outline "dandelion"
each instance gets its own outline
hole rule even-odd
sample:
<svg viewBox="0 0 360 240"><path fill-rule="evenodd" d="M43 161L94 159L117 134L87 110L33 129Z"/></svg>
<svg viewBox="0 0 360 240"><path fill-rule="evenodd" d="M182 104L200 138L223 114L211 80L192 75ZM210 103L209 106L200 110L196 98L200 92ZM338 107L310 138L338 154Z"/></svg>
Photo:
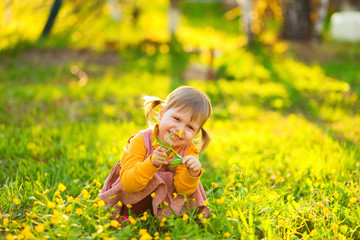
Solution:
<svg viewBox="0 0 360 240"><path fill-rule="evenodd" d="M20 205L20 200L18 198L14 198L13 200L14 204L18 205L19 203Z"/></svg>
<svg viewBox="0 0 360 240"><path fill-rule="evenodd" d="M330 212L329 208L325 207L323 210L324 215L327 216L328 216Z"/></svg>
<svg viewBox="0 0 360 240"><path fill-rule="evenodd" d="M166 207L169 206L168 202L164 201L164 204Z"/></svg>
<svg viewBox="0 0 360 240"><path fill-rule="evenodd" d="M111 220L110 225L115 228L119 227L120 224L119 223L117 220Z"/></svg>
<svg viewBox="0 0 360 240"><path fill-rule="evenodd" d="M225 232L224 235L227 239L228 238L232 235L228 232Z"/></svg>
<svg viewBox="0 0 360 240"><path fill-rule="evenodd" d="M74 200L75 199L71 196L70 195L67 199L68 202L73 202Z"/></svg>
<svg viewBox="0 0 360 240"><path fill-rule="evenodd" d="M208 220L207 218L203 218L202 221L203 224L206 224Z"/></svg>
<svg viewBox="0 0 360 240"><path fill-rule="evenodd" d="M151 194L152 199L153 198L157 195L153 192L152 194Z"/></svg>
<svg viewBox="0 0 360 240"><path fill-rule="evenodd" d="M282 177L280 177L279 179L279 183L280 181L281 183L285 181L286 180Z"/></svg>
<svg viewBox="0 0 360 240"><path fill-rule="evenodd" d="M6 235L6 240L15 240L14 236L10 234Z"/></svg>
<svg viewBox="0 0 360 240"><path fill-rule="evenodd" d="M133 224L137 223L136 222L136 221L133 217L129 216L129 218L128 218L130 223Z"/></svg>
<svg viewBox="0 0 360 240"><path fill-rule="evenodd" d="M77 208L75 211L75 212L77 215L81 215L83 212L81 208Z"/></svg>
<svg viewBox="0 0 360 240"><path fill-rule="evenodd" d="M173 193L174 198L177 198L177 193Z"/></svg>
<svg viewBox="0 0 360 240"><path fill-rule="evenodd" d="M38 225L35 227L35 231L40 233L43 232L44 232L45 228L45 226L43 225Z"/></svg>
<svg viewBox="0 0 360 240"><path fill-rule="evenodd" d="M171 237L169 236L167 236L163 239L166 240L171 240Z"/></svg>
<svg viewBox="0 0 360 240"><path fill-rule="evenodd" d="M131 204L127 204L126 206L128 209L132 208L132 205Z"/></svg>
<svg viewBox="0 0 360 240"><path fill-rule="evenodd" d="M58 190L61 190L59 191L64 192L66 190L66 186L64 184L60 183L58 185Z"/></svg>
<svg viewBox="0 0 360 240"><path fill-rule="evenodd" d="M85 189L84 188L81 192L81 194L85 199L89 199L90 197L90 196L89 192Z"/></svg>
<svg viewBox="0 0 360 240"><path fill-rule="evenodd" d="M357 199L355 197L351 197L349 201L350 201L351 205L352 204L356 203Z"/></svg>
<svg viewBox="0 0 360 240"><path fill-rule="evenodd" d="M331 226L331 228L334 232L338 230L339 229L339 225L336 223L332 223Z"/></svg>
<svg viewBox="0 0 360 240"><path fill-rule="evenodd" d="M209 204L208 200L204 200L204 201L203 205L206 206Z"/></svg>
<svg viewBox="0 0 360 240"><path fill-rule="evenodd" d="M0 219L2 219L2 213L0 211Z"/></svg>
<svg viewBox="0 0 360 240"><path fill-rule="evenodd" d="M339 193L337 192L334 193L334 198L337 199L339 197Z"/></svg>
<svg viewBox="0 0 360 240"><path fill-rule="evenodd" d="M317 233L317 231L318 230L314 229L310 232L310 236L314 237Z"/></svg>
<svg viewBox="0 0 360 240"><path fill-rule="evenodd" d="M8 218L4 218L3 223L6 227L9 223L9 219Z"/></svg>
<svg viewBox="0 0 360 240"><path fill-rule="evenodd" d="M103 207L105 204L105 202L101 200L97 203L99 207Z"/></svg>
<svg viewBox="0 0 360 240"><path fill-rule="evenodd" d="M181 129L179 132L179 137L180 139L183 132Z"/></svg>
<svg viewBox="0 0 360 240"><path fill-rule="evenodd" d="M218 183L213 182L211 183L214 188L218 188L219 187Z"/></svg>
<svg viewBox="0 0 360 240"><path fill-rule="evenodd" d="M200 213L198 216L199 219L202 219L203 217L203 213Z"/></svg>
<svg viewBox="0 0 360 240"><path fill-rule="evenodd" d="M21 232L21 236L22 235L26 238L24 239L29 239L33 237L33 235L32 235L30 226L27 225L26 224Z"/></svg>
<svg viewBox="0 0 360 240"><path fill-rule="evenodd" d="M222 197L221 198L216 200L217 204L221 205L222 204L223 204L225 199L226 198Z"/></svg>
<svg viewBox="0 0 360 240"><path fill-rule="evenodd" d="M148 229L140 229L138 233L139 235L143 235L148 233L147 230Z"/></svg>
<svg viewBox="0 0 360 240"><path fill-rule="evenodd" d="M213 214L212 217L212 219L216 219L216 214Z"/></svg>
<svg viewBox="0 0 360 240"><path fill-rule="evenodd" d="M182 215L184 216L181 218L185 221L186 221L190 218L189 217L186 213Z"/></svg>
<svg viewBox="0 0 360 240"><path fill-rule="evenodd" d="M227 210L226 215L229 217L233 216L232 212L229 210Z"/></svg>
<svg viewBox="0 0 360 240"><path fill-rule="evenodd" d="M122 207L122 205L123 205L121 201L120 201L116 204L120 207Z"/></svg>
<svg viewBox="0 0 360 240"><path fill-rule="evenodd" d="M47 201L47 207L49 208L53 208L57 205L53 202L49 201L48 203Z"/></svg>

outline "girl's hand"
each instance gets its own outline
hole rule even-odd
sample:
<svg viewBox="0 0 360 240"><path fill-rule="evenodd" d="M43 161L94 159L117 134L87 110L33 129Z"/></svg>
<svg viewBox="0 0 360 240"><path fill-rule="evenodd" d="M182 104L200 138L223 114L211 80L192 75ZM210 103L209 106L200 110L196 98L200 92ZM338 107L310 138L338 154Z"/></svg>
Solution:
<svg viewBox="0 0 360 240"><path fill-rule="evenodd" d="M182 164L185 165L189 172L191 176L196 177L198 177L200 175L201 171L201 164L199 160L195 156L189 155L183 158Z"/></svg>
<svg viewBox="0 0 360 240"><path fill-rule="evenodd" d="M167 165L172 161L172 159L168 159L166 158L168 154L166 152L168 149L164 147L160 146L159 147L155 149L150 159L154 167L159 168L162 164Z"/></svg>

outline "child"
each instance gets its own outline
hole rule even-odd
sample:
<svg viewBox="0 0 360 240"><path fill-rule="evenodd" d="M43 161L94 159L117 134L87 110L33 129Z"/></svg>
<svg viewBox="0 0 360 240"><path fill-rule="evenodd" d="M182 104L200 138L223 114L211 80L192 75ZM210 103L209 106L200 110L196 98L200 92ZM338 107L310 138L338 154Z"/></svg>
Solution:
<svg viewBox="0 0 360 240"><path fill-rule="evenodd" d="M138 215L148 210L159 218L165 215L169 216L172 211L177 215L181 215L188 210L202 212L205 216L211 211L204 204L206 196L200 181L202 173L201 164L198 158L198 154L205 150L210 140L209 136L203 128L204 124L210 116L212 109L209 98L201 91L191 87L183 86L170 93L165 101L155 97L145 97L144 105L146 118L148 123L155 116L154 111L155 106L161 105L157 117L158 124L130 137L125 146L123 154L120 160L112 170L106 180L99 196L108 205L117 209L116 214L127 216L130 210L133 214ZM175 152L183 157L182 164L175 167L169 166L174 159ZM201 132L201 143L198 147L193 143L194 137ZM174 151L170 151L166 146L170 146Z"/></svg>

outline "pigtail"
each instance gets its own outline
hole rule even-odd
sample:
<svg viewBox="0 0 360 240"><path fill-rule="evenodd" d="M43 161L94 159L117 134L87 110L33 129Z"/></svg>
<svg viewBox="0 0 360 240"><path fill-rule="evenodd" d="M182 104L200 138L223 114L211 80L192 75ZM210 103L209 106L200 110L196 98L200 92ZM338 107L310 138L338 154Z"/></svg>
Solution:
<svg viewBox="0 0 360 240"><path fill-rule="evenodd" d="M209 144L211 139L210 136L204 128L201 128L201 141L202 139L201 144L200 153L204 151L205 151L205 150Z"/></svg>
<svg viewBox="0 0 360 240"><path fill-rule="evenodd" d="M154 116L154 108L158 106L159 105L163 104L163 100L157 97L148 96L144 96L143 99L144 103L143 104L145 114L147 123L150 124L155 117L157 120L156 116Z"/></svg>

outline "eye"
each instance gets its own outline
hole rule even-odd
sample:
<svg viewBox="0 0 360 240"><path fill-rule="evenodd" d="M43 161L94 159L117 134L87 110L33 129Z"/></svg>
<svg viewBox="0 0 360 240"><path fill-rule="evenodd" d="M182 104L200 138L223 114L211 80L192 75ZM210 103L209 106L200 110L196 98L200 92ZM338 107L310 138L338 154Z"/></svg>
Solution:
<svg viewBox="0 0 360 240"><path fill-rule="evenodd" d="M176 117L173 117L176 121L180 121L180 119Z"/></svg>
<svg viewBox="0 0 360 240"><path fill-rule="evenodd" d="M188 127L187 125L188 129L190 129L192 131L194 131L194 128L193 127L189 125Z"/></svg>

